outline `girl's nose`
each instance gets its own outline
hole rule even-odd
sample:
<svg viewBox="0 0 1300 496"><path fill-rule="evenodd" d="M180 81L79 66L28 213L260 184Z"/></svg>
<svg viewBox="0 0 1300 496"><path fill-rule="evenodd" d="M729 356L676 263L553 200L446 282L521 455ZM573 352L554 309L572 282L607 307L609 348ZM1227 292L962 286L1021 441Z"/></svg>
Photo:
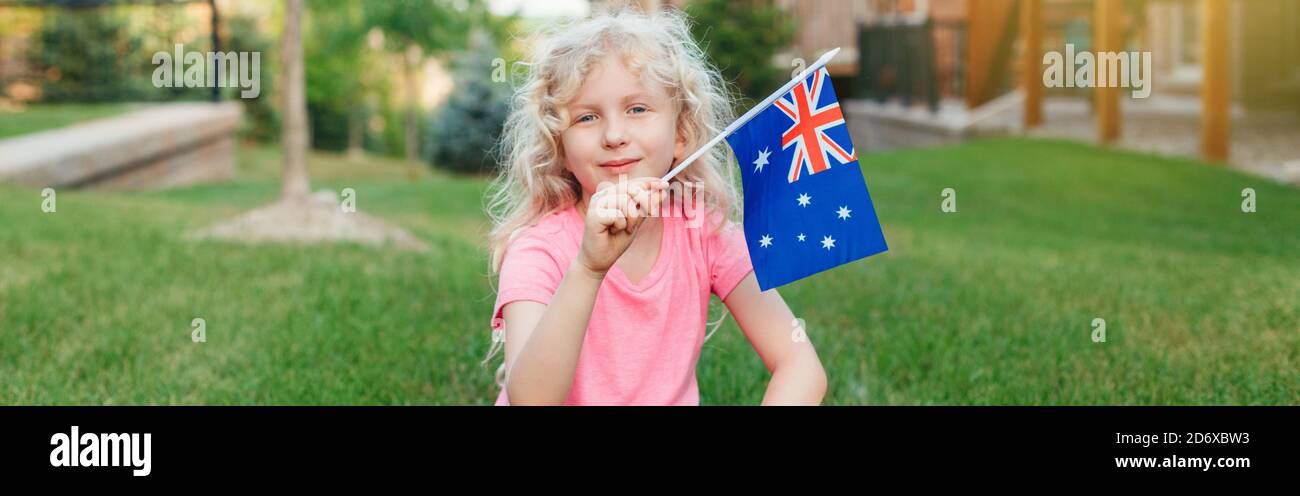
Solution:
<svg viewBox="0 0 1300 496"><path fill-rule="evenodd" d="M607 120L607 124L604 131L604 146L611 149L620 147L627 142L626 134L624 130L623 123L618 118L612 118Z"/></svg>

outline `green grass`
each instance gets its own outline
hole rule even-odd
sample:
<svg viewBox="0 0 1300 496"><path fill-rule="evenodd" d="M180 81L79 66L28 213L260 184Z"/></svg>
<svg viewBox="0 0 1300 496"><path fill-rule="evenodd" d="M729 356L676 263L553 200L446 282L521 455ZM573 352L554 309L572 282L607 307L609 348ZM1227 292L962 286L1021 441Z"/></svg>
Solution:
<svg viewBox="0 0 1300 496"><path fill-rule="evenodd" d="M63 127L81 122L120 114L139 106L131 104L107 103L103 104L67 103L69 104L43 104L31 105L18 112L0 112L0 139L30 133Z"/></svg>
<svg viewBox="0 0 1300 496"><path fill-rule="evenodd" d="M1008 140L872 155L862 162L891 251L781 288L782 294L807 325L830 376L827 404L1297 404L1300 374L1300 191L1213 166L1058 142ZM57 214L42 214L38 191L0 186L0 404L490 404L496 396L490 369L478 366L489 344L490 280L482 247L486 224L480 208L485 180L421 172L411 181L404 163L373 159L358 165L328 154L312 156L314 188L356 188L359 208L407 228L434 248L419 255L359 246L249 246L178 241L179 234L273 200L279 156L271 149L250 149L241 154L241 178L230 183L142 193L59 192ZM704 404L758 404L769 375L730 318L703 350L698 373ZM958 192L958 213L940 213L940 191L949 186ZM1258 192L1258 212L1240 212L1240 191L1249 186ZM207 343L190 343L191 319L207 320ZM1107 320L1107 343L1091 342L1093 318Z"/></svg>

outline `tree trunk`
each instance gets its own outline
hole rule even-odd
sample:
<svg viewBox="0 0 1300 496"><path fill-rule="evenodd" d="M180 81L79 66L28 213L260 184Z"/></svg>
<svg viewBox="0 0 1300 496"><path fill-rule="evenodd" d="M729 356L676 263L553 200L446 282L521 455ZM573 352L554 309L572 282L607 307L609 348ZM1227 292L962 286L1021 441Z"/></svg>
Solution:
<svg viewBox="0 0 1300 496"><path fill-rule="evenodd" d="M303 10L303 0L286 0L285 22L282 43L282 62L284 69L284 122L282 134L283 166L281 200L306 198L310 189L308 173L305 162L308 145L307 115L306 111L304 63L302 46L301 21Z"/></svg>

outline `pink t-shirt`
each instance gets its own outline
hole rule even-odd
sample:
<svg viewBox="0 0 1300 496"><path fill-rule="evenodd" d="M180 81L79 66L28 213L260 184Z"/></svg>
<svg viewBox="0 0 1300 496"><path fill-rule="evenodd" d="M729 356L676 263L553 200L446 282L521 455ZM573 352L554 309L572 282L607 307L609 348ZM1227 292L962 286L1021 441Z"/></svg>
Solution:
<svg viewBox="0 0 1300 496"><path fill-rule="evenodd" d="M698 405L700 401L695 371L704 337L711 293L724 299L752 269L742 230L730 221L718 232L710 222L695 222L680 216L664 216L660 253L649 273L633 284L617 265L609 270L597 294L566 405ZM493 331L502 327L502 307L510 302L528 300L548 304L578 251L583 230L583 219L574 207L552 213L522 232L509 246L503 260L492 322ZM497 398L496 405L509 405L504 388Z"/></svg>

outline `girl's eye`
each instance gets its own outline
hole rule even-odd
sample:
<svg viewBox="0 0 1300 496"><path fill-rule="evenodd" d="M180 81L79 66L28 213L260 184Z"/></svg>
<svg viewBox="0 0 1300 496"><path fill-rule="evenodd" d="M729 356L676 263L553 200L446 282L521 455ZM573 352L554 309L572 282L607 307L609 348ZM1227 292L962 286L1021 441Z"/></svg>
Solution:
<svg viewBox="0 0 1300 496"><path fill-rule="evenodd" d="M596 115L592 114L584 114L578 118L576 122L582 123L583 122L588 122L594 119Z"/></svg>
<svg viewBox="0 0 1300 496"><path fill-rule="evenodd" d="M646 107L642 106L635 106L630 109L631 112L636 113L641 113L649 110Z"/></svg>

